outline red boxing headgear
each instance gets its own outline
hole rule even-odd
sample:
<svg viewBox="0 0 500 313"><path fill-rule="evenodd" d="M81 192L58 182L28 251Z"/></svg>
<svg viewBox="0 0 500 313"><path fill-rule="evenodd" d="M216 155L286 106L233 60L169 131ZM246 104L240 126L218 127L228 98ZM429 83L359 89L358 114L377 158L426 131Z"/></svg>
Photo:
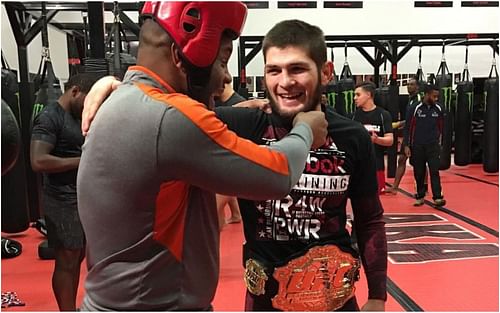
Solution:
<svg viewBox="0 0 500 313"><path fill-rule="evenodd" d="M216 58L219 48L222 33L226 30L232 31L236 37L240 36L247 14L247 7L241 2L211 2L213 1L199 2L169 1L168 2L158 1L153 2L146 2L142 10L142 15L148 15L153 17L159 25L163 27L181 50L185 58L196 67L207 67L213 64Z"/></svg>

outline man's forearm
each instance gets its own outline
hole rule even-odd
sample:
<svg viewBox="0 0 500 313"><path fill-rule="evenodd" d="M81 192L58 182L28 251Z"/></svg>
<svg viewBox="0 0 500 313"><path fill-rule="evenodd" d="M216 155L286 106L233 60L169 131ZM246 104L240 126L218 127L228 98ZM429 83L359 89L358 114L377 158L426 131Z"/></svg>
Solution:
<svg viewBox="0 0 500 313"><path fill-rule="evenodd" d="M41 157L31 164L35 172L53 173L63 172L79 168L80 157L75 157L63 158L51 155L48 155Z"/></svg>

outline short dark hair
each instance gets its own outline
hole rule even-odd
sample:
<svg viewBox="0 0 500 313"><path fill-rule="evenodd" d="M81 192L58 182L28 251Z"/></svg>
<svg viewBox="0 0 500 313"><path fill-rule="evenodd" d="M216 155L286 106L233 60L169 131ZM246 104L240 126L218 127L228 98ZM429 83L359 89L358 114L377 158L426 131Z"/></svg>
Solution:
<svg viewBox="0 0 500 313"><path fill-rule="evenodd" d="M94 73L82 73L71 76L68 81L64 86L65 93L67 91L74 86L75 86L79 87L80 91L86 93L88 93L95 82L103 76L102 74Z"/></svg>
<svg viewBox="0 0 500 313"><path fill-rule="evenodd" d="M354 87L357 88L361 88L366 91L370 93L371 93L372 98L374 98L376 89L376 85L373 82L369 81L364 81L360 83L359 83Z"/></svg>
<svg viewBox="0 0 500 313"><path fill-rule="evenodd" d="M424 90L425 94L428 94L432 92L433 91L439 91L439 87L438 89L437 85L430 83L428 83L424 85Z"/></svg>
<svg viewBox="0 0 500 313"><path fill-rule="evenodd" d="M265 36L263 43L264 60L266 60L266 54L268 49L272 47L277 47L283 49L289 46L297 46L305 49L308 55L320 69L327 60L327 50L323 31L318 27L299 20L286 20L276 24Z"/></svg>

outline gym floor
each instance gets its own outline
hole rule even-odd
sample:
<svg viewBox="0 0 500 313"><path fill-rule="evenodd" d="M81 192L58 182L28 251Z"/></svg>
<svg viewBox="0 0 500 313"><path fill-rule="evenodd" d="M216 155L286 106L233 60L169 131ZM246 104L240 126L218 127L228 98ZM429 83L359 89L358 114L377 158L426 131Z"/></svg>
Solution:
<svg viewBox="0 0 500 313"><path fill-rule="evenodd" d="M480 164L463 167L452 166L449 170L440 172L447 205L441 208L433 206L431 196L426 197L426 205L414 208L412 194L414 189L412 169L409 165L397 195L382 195L381 199L384 206L389 255L388 266L388 299L386 305L386 311L452 311L456 312L485 311L499 312L499 277L498 236L499 220L498 175L485 175ZM20 234L1 234L6 237L22 242L24 252L14 259L2 259L1 292L15 292L25 306L1 308L5 311L57 311L57 306L51 290L51 277L53 261L39 260L37 253L38 244L44 239L34 228ZM243 241L242 224L229 224L221 232L221 267L219 284L213 304L215 311L243 311L245 288L243 278L241 245ZM363 273L357 285L357 296L360 305L366 301L367 288ZM83 265L78 300L80 304L83 296L83 282L86 272Z"/></svg>

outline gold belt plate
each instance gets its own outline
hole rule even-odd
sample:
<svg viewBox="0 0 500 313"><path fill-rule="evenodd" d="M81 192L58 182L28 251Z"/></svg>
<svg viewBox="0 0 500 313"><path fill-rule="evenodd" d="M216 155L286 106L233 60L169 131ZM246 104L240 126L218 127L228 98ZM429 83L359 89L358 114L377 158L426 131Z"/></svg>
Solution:
<svg viewBox="0 0 500 313"><path fill-rule="evenodd" d="M273 276L279 282L279 287L277 295L272 299L273 307L285 311L332 311L341 308L350 298L354 296L355 289L354 284L357 278L359 271L359 261L350 254L342 251L337 247L333 245L326 245L313 247L303 256L293 259L286 265L275 269Z"/></svg>
<svg viewBox="0 0 500 313"><path fill-rule="evenodd" d="M265 268L259 263L253 259L248 259L245 264L245 271L244 280L247 288L249 292L255 295L263 295L265 292L265 285L268 278L267 274L265 272Z"/></svg>

